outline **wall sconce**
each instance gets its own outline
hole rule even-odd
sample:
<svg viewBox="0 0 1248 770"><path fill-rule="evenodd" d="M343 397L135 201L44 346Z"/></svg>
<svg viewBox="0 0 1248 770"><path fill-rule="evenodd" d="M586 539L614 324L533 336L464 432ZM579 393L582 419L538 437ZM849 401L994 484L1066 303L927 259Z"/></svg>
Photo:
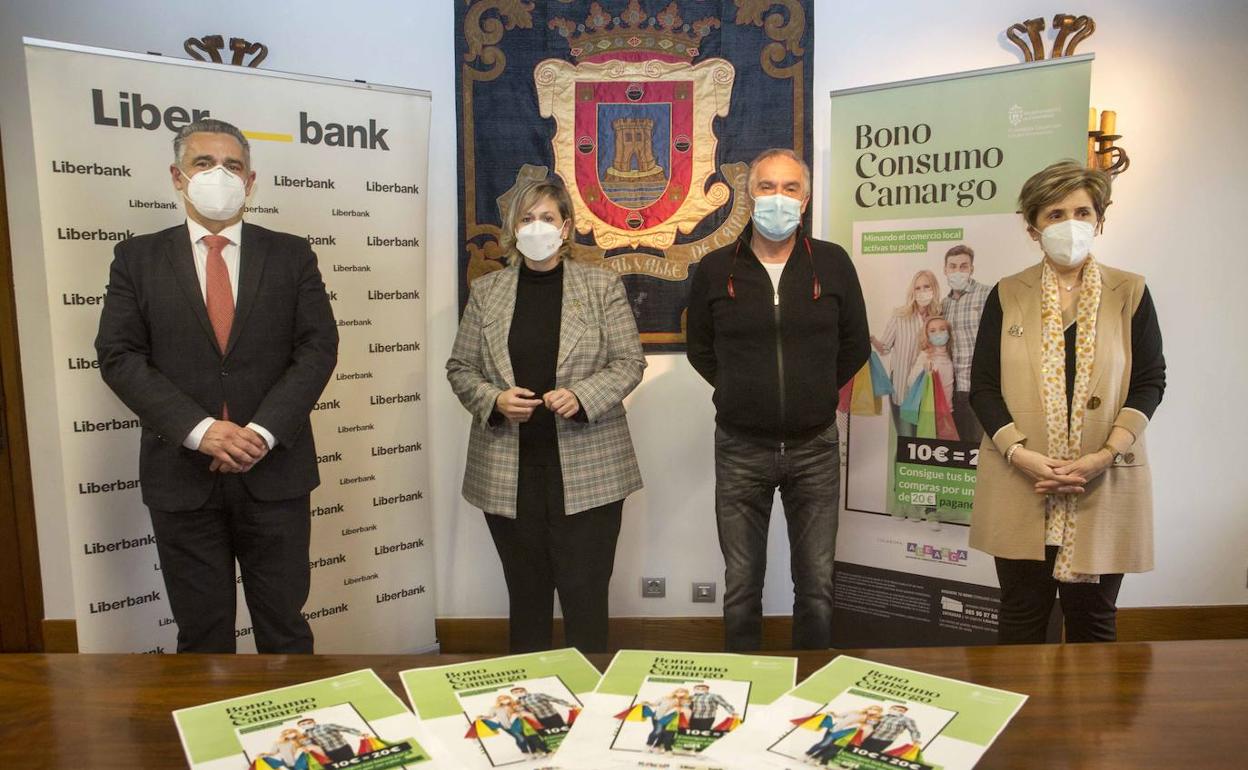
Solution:
<svg viewBox="0 0 1248 770"><path fill-rule="evenodd" d="M1123 136L1116 133L1116 111L1106 110L1098 114L1096 108L1090 108L1088 123L1087 166L1105 171L1114 177L1129 169L1130 160L1124 148L1116 144ZM1050 58L1055 59L1074 55L1076 47L1096 31L1095 20L1086 15L1058 14L1053 17L1052 27L1056 32ZM1045 44L1042 34L1047 24L1042 16L1013 24L1004 31L1005 37L1020 49L1025 63L1046 59Z"/></svg>
<svg viewBox="0 0 1248 770"><path fill-rule="evenodd" d="M226 48L224 37L220 35L210 35L200 38L187 38L183 43L183 49L189 56L200 61L219 63L223 63L221 52ZM268 49L265 44L258 42L250 42L242 38L229 38L229 49L232 53L230 64L237 66L245 66L256 69L268 54ZM256 55L250 62L244 63L244 56Z"/></svg>
<svg viewBox="0 0 1248 770"><path fill-rule="evenodd" d="M1116 145L1116 141L1123 139L1121 134L1116 133L1116 112L1112 110L1105 110L1100 113L1100 120L1098 125L1096 108L1092 106L1089 110L1088 127L1087 164L1089 168L1096 168L1106 172L1115 177L1128 169L1130 164L1129 156L1123 147Z"/></svg>
<svg viewBox="0 0 1248 770"><path fill-rule="evenodd" d="M1066 57L1074 55L1076 47L1096 31L1095 21L1089 16L1076 16L1069 14L1056 14L1053 20L1053 29L1057 31L1050 58ZM1013 24L1004 33L1007 39L1020 48L1026 63L1045 59L1045 46L1041 34L1045 29L1045 20L1041 16ZM1019 32L1028 36L1026 41L1019 37Z"/></svg>

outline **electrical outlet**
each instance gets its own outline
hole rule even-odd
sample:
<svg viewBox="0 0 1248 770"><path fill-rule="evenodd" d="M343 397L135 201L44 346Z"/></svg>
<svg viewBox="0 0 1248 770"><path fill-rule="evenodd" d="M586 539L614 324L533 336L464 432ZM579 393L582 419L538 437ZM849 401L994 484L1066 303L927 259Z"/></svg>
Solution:
<svg viewBox="0 0 1248 770"><path fill-rule="evenodd" d="M714 603L716 600L716 582L694 582L692 585L692 601L696 603Z"/></svg>
<svg viewBox="0 0 1248 770"><path fill-rule="evenodd" d="M665 588L665 578L659 577L643 577L642 580L641 594L643 598L664 598L666 593Z"/></svg>

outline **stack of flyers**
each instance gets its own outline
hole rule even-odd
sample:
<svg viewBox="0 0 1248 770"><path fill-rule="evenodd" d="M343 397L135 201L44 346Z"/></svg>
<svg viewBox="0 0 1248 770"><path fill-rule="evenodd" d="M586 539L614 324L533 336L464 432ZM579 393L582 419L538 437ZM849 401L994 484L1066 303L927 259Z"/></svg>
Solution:
<svg viewBox="0 0 1248 770"><path fill-rule="evenodd" d="M870 770L954 770L973 767L1025 701L1027 696L841 655L771 705L762 716L710 747L706 755L734 768L795 770L819 767Z"/></svg>
<svg viewBox="0 0 1248 770"><path fill-rule="evenodd" d="M758 711L794 686L797 660L781 657L624 650L616 655L561 749L559 759L565 768L646 768L662 770L722 767L716 763L704 761L700 752L753 719Z"/></svg>
<svg viewBox="0 0 1248 770"><path fill-rule="evenodd" d="M342 675L175 711L173 715L191 770L388 770L395 767L416 770L448 770L455 766L440 760L445 754L408 709L372 670L366 669Z"/></svg>
<svg viewBox="0 0 1248 770"><path fill-rule="evenodd" d="M447 666L408 670L399 674L411 704L427 729L437 737L453 759L455 768L465 770L519 766L529 770L568 769L581 766L564 764L562 751L555 755L582 713L583 701L601 678L596 668L574 648L510 656Z"/></svg>

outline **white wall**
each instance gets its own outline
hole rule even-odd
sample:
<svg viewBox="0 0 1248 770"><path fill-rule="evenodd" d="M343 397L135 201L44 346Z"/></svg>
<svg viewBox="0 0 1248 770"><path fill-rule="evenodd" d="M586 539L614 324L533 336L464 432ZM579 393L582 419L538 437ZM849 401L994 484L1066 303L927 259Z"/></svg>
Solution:
<svg viewBox="0 0 1248 770"><path fill-rule="evenodd" d="M1123 606L1248 603L1248 480L1234 454L1244 442L1228 397L1212 390L1248 384L1248 355L1242 338L1248 319L1241 295L1248 273L1235 227L1247 196L1248 154L1237 148L1248 121L1248 55L1240 42L1248 29L1248 6L1235 0L1175 5L1163 0L1118 0L1066 11L1093 13L1100 30L1080 51L1095 52L1093 104L1116 109L1133 165L1120 179L1099 254L1106 262L1147 274L1161 315L1170 367L1170 389L1150 431L1157 504L1157 571L1124 582ZM456 142L454 98L453 3L380 0L353 3L220 1L210 6L142 0L54 2L25 1L0 5L0 130L3 136L33 458L47 467L58 450L53 436L37 429L53 420L47 310L22 298L46 296L39 242L21 35L178 56L185 37L217 33L264 41L272 50L266 68L430 89L434 95L430 183L430 255L429 316L431 373L448 357L456 325ZM718 606L689 603L689 582L723 579L714 530L710 393L681 356L652 356L645 380L629 401L631 424L647 487L628 501L613 581L612 612L617 615L718 614ZM1016 62L1016 51L998 34L1005 26L1039 12L1032 2L909 2L845 3L817 0L814 96L816 164L816 232L821 226L830 90ZM439 615L505 616L507 595L482 515L458 498L468 421L443 379L436 376L429 386L431 469L436 516ZM35 489L47 616L64 618L72 613L59 479L46 479ZM791 610L784 537L775 517L765 610L779 615ZM668 599L640 600L641 575L667 576Z"/></svg>

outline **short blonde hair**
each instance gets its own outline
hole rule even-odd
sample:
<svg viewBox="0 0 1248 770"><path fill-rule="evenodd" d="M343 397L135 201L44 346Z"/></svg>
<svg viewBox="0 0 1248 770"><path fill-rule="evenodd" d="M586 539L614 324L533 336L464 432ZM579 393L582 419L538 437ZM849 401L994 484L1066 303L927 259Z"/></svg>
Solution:
<svg viewBox="0 0 1248 770"><path fill-rule="evenodd" d="M516 191L511 200L504 217L500 244L509 264L518 264L522 257L516 245L515 232L519 223L527 212L543 198L550 197L555 201L560 214L569 225L569 235L559 250L560 259L568 259L571 255L571 243L575 235L574 206L566 187L558 177L551 178L530 183Z"/></svg>
<svg viewBox="0 0 1248 770"><path fill-rule="evenodd" d="M1067 196L1081 189L1087 191L1091 199L1099 221L1103 220L1107 208L1111 202L1111 178L1107 172L1091 168L1072 160L1065 160L1053 164L1030 177L1024 184L1019 195L1019 210L1028 225L1033 227L1041 210L1060 201Z"/></svg>

